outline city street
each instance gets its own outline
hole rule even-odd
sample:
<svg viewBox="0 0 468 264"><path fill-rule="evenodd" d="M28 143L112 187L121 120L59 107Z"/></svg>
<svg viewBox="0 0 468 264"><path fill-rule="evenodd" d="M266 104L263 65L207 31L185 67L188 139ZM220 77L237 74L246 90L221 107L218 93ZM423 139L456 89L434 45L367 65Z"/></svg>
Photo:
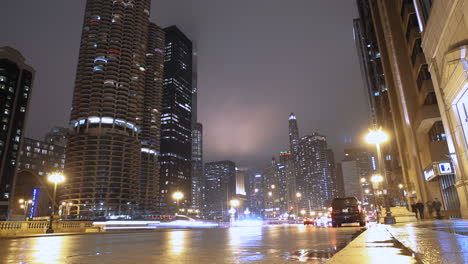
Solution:
<svg viewBox="0 0 468 264"><path fill-rule="evenodd" d="M83 235L9 239L2 239L0 250L0 263L171 263L279 263L292 262L323 263L337 252L347 245L360 231L360 227L326 228L319 228L311 226L295 225L275 225L271 226L239 227L208 229L176 230L163 230L138 233L104 234L91 234Z"/></svg>

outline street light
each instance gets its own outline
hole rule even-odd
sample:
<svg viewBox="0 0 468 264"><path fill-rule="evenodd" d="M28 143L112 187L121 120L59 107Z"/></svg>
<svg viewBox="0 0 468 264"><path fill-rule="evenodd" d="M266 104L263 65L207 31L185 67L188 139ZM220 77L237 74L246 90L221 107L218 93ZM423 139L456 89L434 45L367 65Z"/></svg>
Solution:
<svg viewBox="0 0 468 264"><path fill-rule="evenodd" d="M380 129L376 130L378 131L372 130L366 135L365 139L367 143L371 144L375 144L376 148L378 164L379 164L378 169L381 173L380 180L383 180L381 175L385 175L384 160L383 162L380 144L388 140L388 135ZM384 199L385 201L386 215L384 218L384 224L395 224L396 222L395 218L391 212L389 199L386 193ZM388 189L388 181L386 176L385 179L386 186ZM377 180L379 179L375 178Z"/></svg>
<svg viewBox="0 0 468 264"><path fill-rule="evenodd" d="M175 199L176 199L177 208L177 212L179 209L179 200L183 198L184 196L182 192L178 191L176 192L171 196Z"/></svg>
<svg viewBox="0 0 468 264"><path fill-rule="evenodd" d="M297 198L299 198L303 195L299 192L297 192L296 195Z"/></svg>
<svg viewBox="0 0 468 264"><path fill-rule="evenodd" d="M54 188L53 197L51 214L50 219L49 226L46 232L47 233L53 233L54 231L52 227L52 223L55 212L56 195L57 185L57 184L65 181L65 177L60 173L52 173L48 178L49 181L54 183Z"/></svg>
<svg viewBox="0 0 468 264"><path fill-rule="evenodd" d="M268 196L272 196L272 192L268 192Z"/></svg>
<svg viewBox="0 0 468 264"><path fill-rule="evenodd" d="M378 174L374 175L371 177L371 180L372 182L377 184L383 181L383 176L382 176Z"/></svg>
<svg viewBox="0 0 468 264"><path fill-rule="evenodd" d="M239 200L235 199L230 201L230 205L233 207L235 207L239 206L240 203Z"/></svg>
<svg viewBox="0 0 468 264"><path fill-rule="evenodd" d="M366 179L365 178L361 178L360 182L361 180L361 183L365 183L366 181Z"/></svg>
<svg viewBox="0 0 468 264"><path fill-rule="evenodd" d="M20 208L24 210L24 214L25 220L27 216L27 212L29 208L29 205L32 204L32 200L27 200L27 201L23 199L19 199Z"/></svg>
<svg viewBox="0 0 468 264"><path fill-rule="evenodd" d="M270 186L272 187L270 188L275 189L276 186L274 184Z"/></svg>
<svg viewBox="0 0 468 264"><path fill-rule="evenodd" d="M307 211L303 209L300 211L301 215L304 215L306 212Z"/></svg>

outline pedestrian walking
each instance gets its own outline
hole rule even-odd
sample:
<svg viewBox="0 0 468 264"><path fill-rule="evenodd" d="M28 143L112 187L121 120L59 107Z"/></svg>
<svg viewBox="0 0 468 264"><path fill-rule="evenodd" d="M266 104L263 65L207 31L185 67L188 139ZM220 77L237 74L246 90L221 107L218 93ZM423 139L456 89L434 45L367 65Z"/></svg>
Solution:
<svg viewBox="0 0 468 264"><path fill-rule="evenodd" d="M432 218L433 212L433 205L432 207L433 201L427 201L426 204L428 210L429 218Z"/></svg>
<svg viewBox="0 0 468 264"><path fill-rule="evenodd" d="M416 205L416 203L414 202L412 202L411 206L411 210L414 214L415 213L416 218L418 218L418 211Z"/></svg>
<svg viewBox="0 0 468 264"><path fill-rule="evenodd" d="M439 202L438 198L435 198L434 202L432 203L432 207L435 209L436 213L436 218L438 219L442 219L441 213L441 209L442 205L440 201Z"/></svg>
<svg viewBox="0 0 468 264"><path fill-rule="evenodd" d="M423 220L424 218L424 203L423 203L419 200L417 204L416 202L416 207L419 214L420 219Z"/></svg>

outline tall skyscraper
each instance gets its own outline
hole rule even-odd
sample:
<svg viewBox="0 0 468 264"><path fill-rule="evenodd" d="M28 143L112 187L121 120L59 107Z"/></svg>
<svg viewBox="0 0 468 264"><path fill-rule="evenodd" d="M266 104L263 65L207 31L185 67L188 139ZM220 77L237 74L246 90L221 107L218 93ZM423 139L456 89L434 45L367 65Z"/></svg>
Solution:
<svg viewBox="0 0 468 264"><path fill-rule="evenodd" d="M329 202L334 198L334 185L327 159L327 144L326 137L316 133L302 137L299 143L300 144L299 157L299 166L298 177L303 183L296 182L297 186L301 189L302 197L302 207L316 209L321 209L329 206Z"/></svg>
<svg viewBox="0 0 468 264"><path fill-rule="evenodd" d="M293 157L290 151L282 151L279 155L279 162L280 166L284 166L285 167L280 169L284 170L285 175L286 173L285 177L286 183L285 181L286 193L286 199L288 211L294 210L292 211L295 212L297 207L298 203L300 197L297 197L296 184L296 178L294 162Z"/></svg>
<svg viewBox="0 0 468 264"><path fill-rule="evenodd" d="M193 123L192 126L192 208L201 210L204 203L204 197L205 181L203 175L203 144L202 146L203 139L203 128L201 123Z"/></svg>
<svg viewBox="0 0 468 264"><path fill-rule="evenodd" d="M354 30L354 37L361 69L362 78L364 83L364 92L368 98L369 114L369 127L375 129L380 128L386 132L391 138L395 139L395 129L390 100L390 96L385 78L381 52L377 39L377 35L373 25L373 19L369 4L369 0L356 0L359 14L359 18L353 20ZM382 145L382 156L391 158L385 160L386 176L393 181L397 183L403 181L402 176L401 165L397 143L397 140L391 140Z"/></svg>
<svg viewBox="0 0 468 264"><path fill-rule="evenodd" d="M71 114L71 134L68 141L65 170L67 179L60 190L62 200L80 206L80 218L108 217L115 215L131 215L139 199L139 180L141 152L142 151L140 137L145 116L146 61L149 19L150 0L126 1L88 0L86 5Z"/></svg>
<svg viewBox="0 0 468 264"><path fill-rule="evenodd" d="M294 114L295 113L291 113L289 117L289 137L290 149L293 156L294 157L298 155L298 147L300 138L299 137L299 131L297 122L296 117Z"/></svg>
<svg viewBox="0 0 468 264"><path fill-rule="evenodd" d="M146 65L144 77L145 79L144 102L143 120L140 139L141 145L140 172L138 180L139 188L139 193L138 210L140 214L152 214L158 211L159 207L158 199L159 189L160 167L158 156L160 152L161 122L162 83L164 64L164 56L163 52L165 44L165 33L157 24L149 23L148 40L146 55Z"/></svg>
<svg viewBox="0 0 468 264"><path fill-rule="evenodd" d="M203 127L201 123L198 123L197 103L198 93L198 88L197 55L194 51L192 58L192 200L191 202L192 208L196 209L201 210L204 203L204 193L205 184L204 186L203 167Z"/></svg>
<svg viewBox="0 0 468 264"><path fill-rule="evenodd" d="M160 204L162 213L171 213L175 211L176 205L172 196L176 191L181 192L184 196L179 203L180 207L187 207L191 200L192 184L192 115L192 43L175 25L164 29L166 36L165 40L163 96L162 105L161 132L161 152L160 159L161 165Z"/></svg>
<svg viewBox="0 0 468 264"><path fill-rule="evenodd" d="M328 149L327 152L327 160L330 173L330 176L333 182L332 191L332 196L333 198L338 197L338 183L336 172L336 166L334 153L332 149Z"/></svg>
<svg viewBox="0 0 468 264"><path fill-rule="evenodd" d="M466 146L461 129L465 119L462 96L465 91L466 78L458 73L465 63L465 45L462 40L466 34L466 23L461 22L466 13L460 0L457 4L445 1L400 0L396 1L372 0L359 0L358 5L360 17L373 29L379 52L378 55L386 85L374 94L378 96L385 90L389 99L390 111L387 115L392 117L394 131L387 145L395 144L399 151L399 157L383 150L383 159L386 165L379 169L388 181L388 192L395 203L399 200L400 183L406 192L408 202L414 202L418 200L427 201L438 197L447 209L457 213L452 214L467 216L461 208L466 208L466 195L467 185L459 168L466 167ZM387 169L396 163L402 167L402 177L397 173L389 173ZM444 128L458 128L447 133ZM442 172L437 170L438 166L443 166ZM458 194L465 198L460 200Z"/></svg>
<svg viewBox="0 0 468 264"><path fill-rule="evenodd" d="M13 188L16 174L16 170L24 132L26 126L25 122L29 107L30 96L35 72L33 68L25 63L24 57L16 50L10 47L1 47L0 50L0 149L0 220L6 219L9 214L9 204L14 192Z"/></svg>
<svg viewBox="0 0 468 264"><path fill-rule="evenodd" d="M205 215L211 219L222 219L226 214L229 206L228 202L230 198L230 193L236 188L230 184L236 177L236 170L235 163L231 161L220 161L216 162L205 163L204 169L205 167L206 189L205 188L206 195L206 202Z"/></svg>

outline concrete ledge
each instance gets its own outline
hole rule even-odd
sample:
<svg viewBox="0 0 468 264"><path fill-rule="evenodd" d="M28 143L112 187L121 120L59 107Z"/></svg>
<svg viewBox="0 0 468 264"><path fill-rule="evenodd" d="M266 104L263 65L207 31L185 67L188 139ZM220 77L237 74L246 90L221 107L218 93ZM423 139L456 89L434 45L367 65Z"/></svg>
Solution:
<svg viewBox="0 0 468 264"><path fill-rule="evenodd" d="M413 252L403 246L396 240L390 234L383 225L374 225L356 238L343 249L331 258L327 263L338 264L346 263L347 264L390 263L394 264L407 263L419 263L417 259L414 256Z"/></svg>

